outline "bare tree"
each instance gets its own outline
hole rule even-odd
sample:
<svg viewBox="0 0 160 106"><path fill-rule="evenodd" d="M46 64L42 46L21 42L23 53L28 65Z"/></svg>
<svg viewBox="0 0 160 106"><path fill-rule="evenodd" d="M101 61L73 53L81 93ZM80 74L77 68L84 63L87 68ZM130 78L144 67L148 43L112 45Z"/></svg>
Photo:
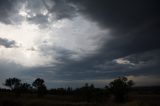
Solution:
<svg viewBox="0 0 160 106"><path fill-rule="evenodd" d="M36 88L38 96L43 96L46 92L46 87L44 83L44 80L40 78L38 78L31 84Z"/></svg>

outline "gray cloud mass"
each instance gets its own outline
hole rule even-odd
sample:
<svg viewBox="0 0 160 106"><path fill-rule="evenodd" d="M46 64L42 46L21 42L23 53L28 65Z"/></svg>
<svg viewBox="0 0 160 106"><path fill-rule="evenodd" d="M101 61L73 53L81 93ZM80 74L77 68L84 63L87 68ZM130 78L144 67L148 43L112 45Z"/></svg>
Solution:
<svg viewBox="0 0 160 106"><path fill-rule="evenodd" d="M57 46L51 47L46 47L44 46L42 50L44 54L50 54L54 53L58 54L56 59L64 63L62 63L47 67L37 67L25 69L26 71L19 72L19 76L31 77L41 77L45 78L49 81L67 80L69 81L88 80L112 79L119 76L133 76L137 77L142 76L154 76L159 77L160 73L160 25L159 0L150 1L152 0L125 0L121 1L113 0L40 0L36 1L28 0L28 3L26 7L30 10L28 13L31 16L26 18L29 22L36 24L42 25L41 29L42 28L46 27L52 22L59 20L68 19L73 21L74 17L77 17L77 14L82 16L89 21L97 24L99 28L105 30L109 29L111 38L107 40L108 33L103 34L105 39L97 40L100 42L104 42L95 54L90 54L78 61L67 58L76 54L76 52L68 49ZM11 24L10 19L11 21L10 13L11 11L16 14L18 14L14 6L17 1L5 0L7 1L0 1L0 14L4 14L0 18L0 22L7 24ZM15 45L15 41L11 41L6 39L0 38L0 44L7 48L11 47ZM154 84L159 84L159 80ZM1 68L1 71L6 69ZM41 11L40 9L44 10L46 11ZM0 72L4 74L4 71ZM77 28L81 28L74 26ZM90 48L93 46L89 46ZM54 51L56 52L49 52ZM48 85L52 86L51 84Z"/></svg>
<svg viewBox="0 0 160 106"><path fill-rule="evenodd" d="M9 40L4 38L0 38L0 46L5 46L3 47L9 48L16 47L16 42L12 40Z"/></svg>

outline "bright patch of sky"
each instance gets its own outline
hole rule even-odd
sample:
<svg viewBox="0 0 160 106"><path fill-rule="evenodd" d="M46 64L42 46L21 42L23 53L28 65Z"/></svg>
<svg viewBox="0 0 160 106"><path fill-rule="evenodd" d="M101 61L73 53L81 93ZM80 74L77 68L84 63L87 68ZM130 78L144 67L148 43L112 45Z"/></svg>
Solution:
<svg viewBox="0 0 160 106"><path fill-rule="evenodd" d="M22 5L22 6L18 13L19 17L21 17L20 24L13 24L8 25L6 24L0 23L0 38L4 38L6 39L15 41L17 46L16 48L6 48L1 46L0 49L0 59L2 59L19 64L26 67L47 66L53 65L51 66L53 66L57 63L61 63L61 61L57 60L57 56L61 55L53 48L60 48L69 51L70 51L74 54L68 56L67 58L75 60L80 60L87 56L97 53L97 50L104 44L101 40L105 38L106 34L109 34L109 31L110 30L103 30L98 27L96 23L91 22L87 20L83 17L79 15L71 19L66 19L66 18L58 20L51 20L51 15L46 16L50 21L50 23L45 28L41 28L39 24L33 23L26 19L27 18L36 16L36 13L31 10L27 9L25 5ZM45 16L49 13L46 9L42 9L44 10L41 10L41 14ZM14 23L14 21L11 16L10 20Z"/></svg>

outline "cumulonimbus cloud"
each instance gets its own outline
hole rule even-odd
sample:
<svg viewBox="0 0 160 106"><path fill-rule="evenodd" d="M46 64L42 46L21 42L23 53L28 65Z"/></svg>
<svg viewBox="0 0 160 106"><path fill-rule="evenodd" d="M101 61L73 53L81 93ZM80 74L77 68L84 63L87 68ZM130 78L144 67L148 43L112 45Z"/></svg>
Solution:
<svg viewBox="0 0 160 106"><path fill-rule="evenodd" d="M0 49L1 58L11 61L29 68L27 68L28 76L37 75L36 77L42 75L43 77L55 80L81 80L108 79L123 75L136 75L134 76L145 74L147 77L150 73L154 76L159 75L159 60L160 41L159 34L160 36L159 25L159 7L157 1L141 1L137 0L131 1L125 0L121 1L99 0L30 0L23 0L24 2L17 0L16 1L6 0L4 2L0 2L0 13L4 15L0 17L1 44L6 48ZM14 41L22 46L19 48L8 49L7 47L11 47L14 45ZM32 70L39 70L38 73Z"/></svg>

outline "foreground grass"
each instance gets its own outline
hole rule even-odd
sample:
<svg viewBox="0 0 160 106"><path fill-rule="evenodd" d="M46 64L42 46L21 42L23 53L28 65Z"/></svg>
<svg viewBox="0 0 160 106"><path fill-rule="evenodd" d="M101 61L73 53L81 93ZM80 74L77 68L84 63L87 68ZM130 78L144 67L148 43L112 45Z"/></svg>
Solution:
<svg viewBox="0 0 160 106"><path fill-rule="evenodd" d="M107 100L103 102L95 102L93 101L88 103L84 101L79 100L77 97L73 96L58 96L48 95L42 98L39 98L35 95L23 95L20 97L16 97L12 94L0 94L0 106L160 106L160 95L133 95L129 97L129 102L122 104L115 103L112 99Z"/></svg>

